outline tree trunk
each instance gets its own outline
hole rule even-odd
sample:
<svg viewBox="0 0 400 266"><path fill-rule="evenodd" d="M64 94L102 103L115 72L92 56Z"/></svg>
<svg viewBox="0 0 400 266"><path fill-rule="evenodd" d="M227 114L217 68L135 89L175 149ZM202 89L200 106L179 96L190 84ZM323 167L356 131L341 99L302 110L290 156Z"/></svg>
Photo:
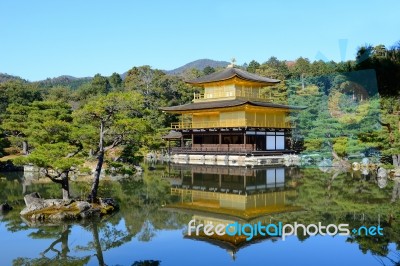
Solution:
<svg viewBox="0 0 400 266"><path fill-rule="evenodd" d="M98 226L96 222L93 222L92 227L93 242L96 250L96 256L98 260L98 264L99 266L103 266L105 265L104 261L103 252L101 246L100 240L99 239Z"/></svg>
<svg viewBox="0 0 400 266"><path fill-rule="evenodd" d="M91 192L89 196L89 201L91 202L95 202L97 198L97 194L99 185L99 181L101 173L102 166L104 159L104 150L100 152L98 157L98 161L94 175L93 184L92 182Z"/></svg>
<svg viewBox="0 0 400 266"><path fill-rule="evenodd" d="M70 231L70 225L64 224L62 228L62 230L61 234L59 238L53 242L51 244L48 248L41 253L43 255L42 256L51 250L59 255L55 256L59 258L60 254L63 259L67 259L69 251L70 251L68 244L68 239ZM59 244L60 242L61 244L61 253L59 250L55 249L55 246Z"/></svg>
<svg viewBox="0 0 400 266"><path fill-rule="evenodd" d="M28 154L28 142L27 141L23 141L22 144L22 146L23 154L26 155Z"/></svg>
<svg viewBox="0 0 400 266"><path fill-rule="evenodd" d="M64 172L66 173L62 173L61 177L62 179L61 183L62 189L63 200L68 200L70 197L69 187L69 183L68 172Z"/></svg>
<svg viewBox="0 0 400 266"><path fill-rule="evenodd" d="M95 202L97 199L97 194L99 185L99 181L101 173L103 163L104 159L104 146L103 148L104 142L104 123L105 122L101 121L100 128L100 134L98 160L94 174L94 176L90 194L88 198L89 202Z"/></svg>
<svg viewBox="0 0 400 266"><path fill-rule="evenodd" d="M398 167L400 166L400 154L396 155L392 155L393 165L393 166L397 168Z"/></svg>
<svg viewBox="0 0 400 266"><path fill-rule="evenodd" d="M391 201L393 204L396 200L400 199L400 182L398 181L396 181L394 187L393 186L392 197Z"/></svg>
<svg viewBox="0 0 400 266"><path fill-rule="evenodd" d="M351 166L349 162L345 160L338 156L336 152L332 150L332 155L334 159L335 160L336 160L340 167L346 169L350 168Z"/></svg>
<svg viewBox="0 0 400 266"><path fill-rule="evenodd" d="M393 133L392 127L391 127L390 123L383 123L382 121L378 120L381 125L386 127L388 129L389 135L389 142L391 147L393 147L394 143L395 143L395 139ZM393 154L395 155L392 155L393 166L396 167L396 168L400 166L400 155L399 155ZM400 124L399 125L400 127ZM399 129L400 131L400 128Z"/></svg>
<svg viewBox="0 0 400 266"><path fill-rule="evenodd" d="M63 230L60 238L61 242L61 255L63 259L67 259L69 251L70 251L68 244L68 239L70 231L70 225L65 225L64 223L63 228Z"/></svg>

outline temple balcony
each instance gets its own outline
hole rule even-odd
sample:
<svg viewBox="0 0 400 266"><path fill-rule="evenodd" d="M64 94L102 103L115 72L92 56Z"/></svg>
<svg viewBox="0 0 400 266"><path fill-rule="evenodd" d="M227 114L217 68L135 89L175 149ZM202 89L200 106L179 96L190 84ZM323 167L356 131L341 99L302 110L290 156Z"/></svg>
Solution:
<svg viewBox="0 0 400 266"><path fill-rule="evenodd" d="M194 93L193 103L194 102L199 102L208 101L219 100L240 99L258 101L271 101L271 98L265 95L259 91L258 92L250 91L243 89L235 89L237 90L224 91L212 92L198 93Z"/></svg>
<svg viewBox="0 0 400 266"><path fill-rule="evenodd" d="M194 129L217 128L230 128L234 127L243 128L253 127L264 128L294 128L295 126L293 122L285 122L263 121L259 121L244 119L230 119L232 120L215 121L193 122L181 122L171 123L171 128L176 130L183 129Z"/></svg>

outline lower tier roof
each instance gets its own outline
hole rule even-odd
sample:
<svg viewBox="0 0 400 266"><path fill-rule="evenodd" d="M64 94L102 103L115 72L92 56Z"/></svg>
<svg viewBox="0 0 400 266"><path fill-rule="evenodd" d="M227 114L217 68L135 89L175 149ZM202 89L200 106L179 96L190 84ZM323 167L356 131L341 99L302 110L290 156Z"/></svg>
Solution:
<svg viewBox="0 0 400 266"><path fill-rule="evenodd" d="M297 110L301 110L307 108L303 106L295 106L279 104L268 102L253 101L236 99L234 100L215 101L205 102L201 102L191 103L177 106L167 107L163 107L159 109L168 112L178 112L196 110L214 109L219 108L235 107L247 104L249 105L256 106L274 108L282 109Z"/></svg>

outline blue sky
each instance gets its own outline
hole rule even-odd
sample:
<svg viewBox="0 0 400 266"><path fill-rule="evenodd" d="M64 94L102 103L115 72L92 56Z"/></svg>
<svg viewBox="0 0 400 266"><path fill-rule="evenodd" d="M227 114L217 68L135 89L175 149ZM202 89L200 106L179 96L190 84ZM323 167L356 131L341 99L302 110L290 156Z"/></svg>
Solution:
<svg viewBox="0 0 400 266"><path fill-rule="evenodd" d="M262 63L272 56L287 60L293 60L301 56L314 60L321 59L340 61L354 58L357 47L365 43L391 45L400 40L400 21L399 17L400 1L312 1L261 1L208 0L198 1L154 1L50 0L0 0L0 72L16 75L32 81L65 74L81 77L97 74L110 75L114 72L122 73L134 66L147 65L161 69L173 69L194 60L204 58L229 61L234 56L239 65L254 59Z"/></svg>

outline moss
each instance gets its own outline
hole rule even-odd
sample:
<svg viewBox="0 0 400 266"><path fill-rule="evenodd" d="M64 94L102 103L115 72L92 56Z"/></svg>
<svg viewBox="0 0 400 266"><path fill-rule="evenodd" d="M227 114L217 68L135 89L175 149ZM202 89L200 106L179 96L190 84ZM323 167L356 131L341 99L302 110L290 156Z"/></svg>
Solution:
<svg viewBox="0 0 400 266"><path fill-rule="evenodd" d="M23 216L30 216L38 214L44 215L46 217L48 216L57 214L62 212L71 215L77 216L81 212L79 208L78 209L77 204L78 203L74 202L71 204L66 206L62 205L57 205L48 207L35 211L30 212Z"/></svg>
<svg viewBox="0 0 400 266"><path fill-rule="evenodd" d="M77 220L90 218L102 216L109 214L117 210L114 206L108 205L103 205L96 203L90 204L90 208L83 210L77 206L79 202L72 202L71 204L65 205L61 204L48 207L38 210L30 212L22 216L32 221L41 221L39 222L54 221Z"/></svg>
<svg viewBox="0 0 400 266"><path fill-rule="evenodd" d="M101 214L101 215L105 215L110 213L114 211L114 207L112 206L102 206L100 210Z"/></svg>

